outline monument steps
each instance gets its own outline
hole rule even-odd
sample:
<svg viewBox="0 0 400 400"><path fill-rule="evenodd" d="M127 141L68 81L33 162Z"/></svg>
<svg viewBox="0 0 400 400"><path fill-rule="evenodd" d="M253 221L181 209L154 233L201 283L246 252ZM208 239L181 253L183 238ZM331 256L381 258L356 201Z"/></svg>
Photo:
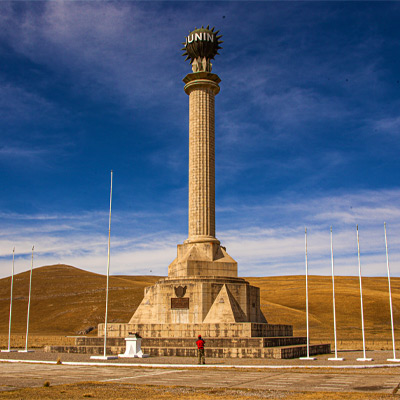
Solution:
<svg viewBox="0 0 400 400"><path fill-rule="evenodd" d="M195 338L200 334L206 338L230 338L234 339L247 338L265 338L286 336L293 337L293 329L292 325L247 322L243 323L230 323L223 322L219 323L209 323L193 324L181 323L177 324L173 323L165 324L135 324L113 323L107 324L107 338L123 338L128 336L129 332L139 332L143 338L186 338L191 339ZM98 324L98 336L101 338L104 334L104 324Z"/></svg>
<svg viewBox="0 0 400 400"><path fill-rule="evenodd" d="M307 346L303 344L269 347L206 347L205 352L206 358L254 358L277 359L290 359L307 356ZM146 346L142 346L142 350L145 354L149 354L154 357L161 356L196 357L198 352L193 345L190 347L168 347L162 346L158 347ZM82 346L46 346L44 351L51 352L77 353L81 354L100 355L104 353L104 347L97 345L86 345ZM320 344L318 345L310 345L309 351L310 355L325 354L330 353L330 344ZM106 351L107 355L113 355L120 354L125 352L125 346L107 346Z"/></svg>
<svg viewBox="0 0 400 400"><path fill-rule="evenodd" d="M301 357L307 355L306 337L286 336L279 337L223 338L217 337L206 338L206 344L205 355L209 358L261 358L284 359ZM142 338L142 351L151 356L173 356L196 357L197 352L195 344L195 338ZM74 353L97 355L103 354L104 350L104 339L101 337L80 337L75 339L75 346L45 346L45 352ZM111 355L121 354L125 352L125 338L108 338L106 352ZM323 354L330 353L330 344L310 345L310 355Z"/></svg>
<svg viewBox="0 0 400 400"><path fill-rule="evenodd" d="M205 338L207 347L214 348L222 347L249 348L259 348L285 346L299 345L306 344L306 337L283 336L283 337L228 338ZM187 348L194 347L196 338L142 338L142 347L183 347ZM104 346L104 339L100 337L83 337L81 338L75 338L75 346ZM111 346L125 347L125 338L107 338L107 344Z"/></svg>
<svg viewBox="0 0 400 400"><path fill-rule="evenodd" d="M205 356L208 358L249 358L284 359L291 359L306 356L307 354L307 345L291 345L289 346L280 346L263 348L247 347L238 348L226 347L207 347L205 350ZM142 347L143 352L155 356L172 356L195 357L197 356L197 351L194 347L186 348L181 347L177 348L172 347L168 348L162 347ZM310 355L325 354L330 353L330 345L310 345Z"/></svg>

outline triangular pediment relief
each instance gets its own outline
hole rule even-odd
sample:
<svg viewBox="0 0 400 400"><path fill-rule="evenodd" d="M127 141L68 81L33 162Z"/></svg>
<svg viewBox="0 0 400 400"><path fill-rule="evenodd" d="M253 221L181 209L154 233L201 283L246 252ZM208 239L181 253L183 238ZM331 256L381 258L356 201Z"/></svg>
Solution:
<svg viewBox="0 0 400 400"><path fill-rule="evenodd" d="M226 323L243 322L247 322L246 316L239 304L229 290L225 283L221 289L217 296L206 317L202 323Z"/></svg>
<svg viewBox="0 0 400 400"><path fill-rule="evenodd" d="M203 254L196 246L192 246L189 250L185 255L183 259L184 260L199 260L204 258Z"/></svg>
<svg viewBox="0 0 400 400"><path fill-rule="evenodd" d="M214 260L215 262L228 263L236 263L236 261L226 252L225 248L221 247L219 247L216 255L214 256L215 260Z"/></svg>

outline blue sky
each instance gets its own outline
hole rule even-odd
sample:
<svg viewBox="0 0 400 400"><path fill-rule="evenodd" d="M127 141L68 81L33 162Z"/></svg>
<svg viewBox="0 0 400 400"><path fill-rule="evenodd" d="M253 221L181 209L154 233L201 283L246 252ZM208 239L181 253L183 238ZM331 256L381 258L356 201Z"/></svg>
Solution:
<svg viewBox="0 0 400 400"><path fill-rule="evenodd" d="M114 169L111 264L112 274L165 274L176 253L176 245L187 238L188 100L182 79L192 69L181 55L182 42L189 31L204 24L214 26L222 32L223 48L213 64L213 71L222 78L220 94L216 98L216 172L217 236L239 263L240 276L304 274L304 226L308 227L309 269L312 274L330 274L329 226L333 225L336 273L343 275L358 274L356 224L360 227L362 273L373 276L386 274L383 222L387 221L392 274L400 277L400 95L400 3L390 2L47 2L0 2L0 226L0 276L10 276L12 246L16 246L16 272L30 267L30 248L35 245L34 267L62 262L95 272L106 272L110 170Z"/></svg>

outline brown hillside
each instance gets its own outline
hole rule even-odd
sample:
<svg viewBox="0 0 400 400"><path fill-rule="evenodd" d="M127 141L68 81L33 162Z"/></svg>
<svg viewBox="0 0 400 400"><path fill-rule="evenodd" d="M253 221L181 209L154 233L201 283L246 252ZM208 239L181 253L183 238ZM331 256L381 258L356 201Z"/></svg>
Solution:
<svg viewBox="0 0 400 400"><path fill-rule="evenodd" d="M306 335L305 296L305 276L284 276L282 277L246 278L253 285L260 287L261 291L261 306L264 313L270 323L286 323L294 325L295 334ZM387 278L381 277L362 277L365 328L367 340L376 339L391 339L390 309ZM361 313L359 281L358 277L335 277L335 286L337 333L338 340L362 340L361 325ZM332 284L331 276L309 276L309 303L310 337L316 339L333 339L334 335L333 330ZM400 328L400 278L392 278L391 282L395 327Z"/></svg>
<svg viewBox="0 0 400 400"><path fill-rule="evenodd" d="M34 269L32 282L31 318L30 333L34 335L73 335L91 326L104 322L106 277L65 265L53 265ZM294 324L295 335L305 335L305 276L284 276L278 277L246 278L251 284L260 287L262 310L270 323ZM390 317L387 278L363 278L363 293L366 335L367 339L390 339ZM143 297L144 288L155 283L160 278L155 276L110 276L109 310L109 322L127 322ZM361 324L358 277L337 277L335 281L336 285L336 299L338 339L361 340ZM310 335L312 340L333 339L333 327L331 277L309 276ZM14 276L14 292L12 330L12 334L24 334L26 327L26 318L29 282L29 271ZM10 278L0 279L0 334L7 334L8 329ZM400 329L400 278L393 278L392 284L395 324Z"/></svg>
<svg viewBox="0 0 400 400"><path fill-rule="evenodd" d="M97 323L104 322L105 306L106 276L88 272L68 265L55 265L33 269L30 320L29 333L34 334L53 334L72 335L91 326L97 327ZM153 284L160 278L153 276L135 276L131 277L119 276L111 276L109 282L109 322L127 322L142 299L144 288ZM14 285L12 327L12 334L24 333L26 329L26 319L29 289L29 271L14 276ZM9 301L11 281L9 277L0 280L0 333L8 333L9 307Z"/></svg>

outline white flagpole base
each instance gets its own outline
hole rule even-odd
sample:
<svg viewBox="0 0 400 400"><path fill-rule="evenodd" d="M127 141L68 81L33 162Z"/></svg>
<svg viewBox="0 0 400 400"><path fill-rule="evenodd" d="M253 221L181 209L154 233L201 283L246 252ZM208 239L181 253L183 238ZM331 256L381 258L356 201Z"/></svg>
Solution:
<svg viewBox="0 0 400 400"><path fill-rule="evenodd" d="M1 350L2 353L17 352L17 350L15 349L8 349L4 350Z"/></svg>
<svg viewBox="0 0 400 400"><path fill-rule="evenodd" d="M26 350L18 350L19 353L23 353L34 352L34 350L30 350L24 349Z"/></svg>
<svg viewBox="0 0 400 400"><path fill-rule="evenodd" d="M101 360L109 360L118 359L118 356L91 356L90 359Z"/></svg>
<svg viewBox="0 0 400 400"><path fill-rule="evenodd" d="M332 358L328 358L329 361L344 361L344 358L334 357Z"/></svg>
<svg viewBox="0 0 400 400"><path fill-rule="evenodd" d="M358 358L355 360L362 362L373 361L373 359L371 358Z"/></svg>
<svg viewBox="0 0 400 400"><path fill-rule="evenodd" d="M394 362L400 362L400 359L395 359L391 358L393 359L387 359L387 361Z"/></svg>
<svg viewBox="0 0 400 400"><path fill-rule="evenodd" d="M312 357L301 357L298 359L303 360L316 360L316 358Z"/></svg>

